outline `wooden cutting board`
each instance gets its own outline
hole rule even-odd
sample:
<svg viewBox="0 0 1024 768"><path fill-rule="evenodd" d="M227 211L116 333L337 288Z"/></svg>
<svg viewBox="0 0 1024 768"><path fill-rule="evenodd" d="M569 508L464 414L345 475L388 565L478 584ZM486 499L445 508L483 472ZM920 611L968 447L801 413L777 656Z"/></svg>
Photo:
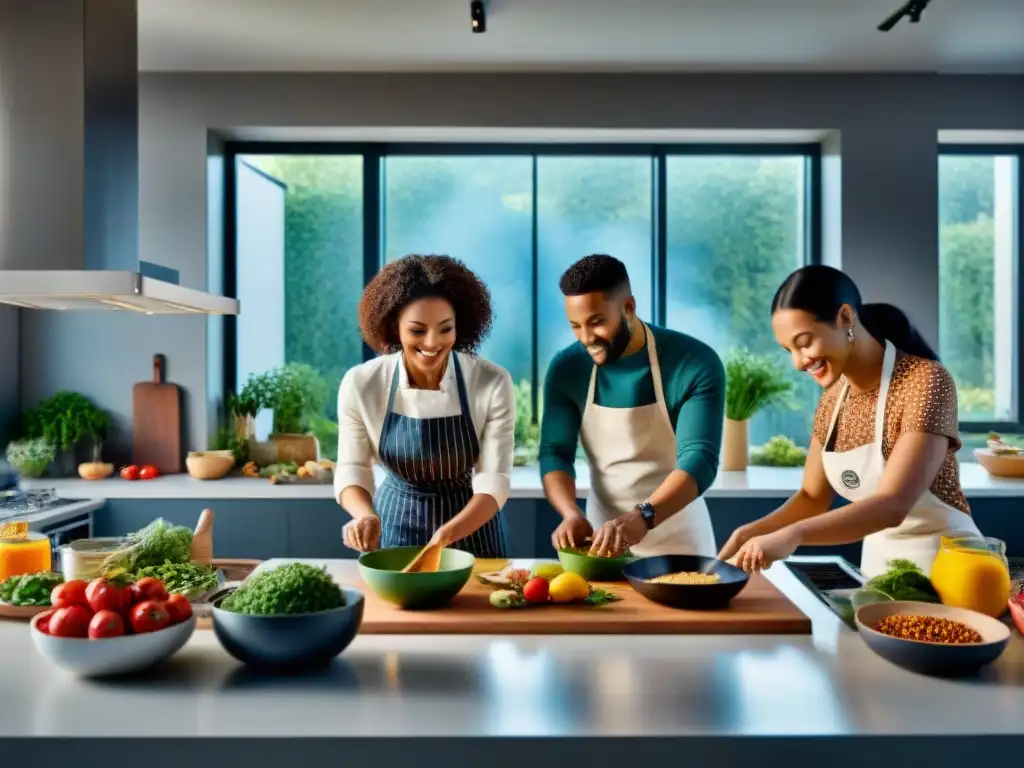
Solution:
<svg viewBox="0 0 1024 768"><path fill-rule="evenodd" d="M165 360L164 355L156 354L153 360L153 381L136 383L133 389L133 441L132 462L137 465L152 464L163 474L182 473L181 398L179 386L164 382Z"/></svg>
<svg viewBox="0 0 1024 768"><path fill-rule="evenodd" d="M731 634L811 634L811 620L761 574L754 574L746 587L724 611L686 611L656 604L637 593L625 582L598 585L621 596L623 600L603 606L551 605L518 609L497 609L490 605L489 596L493 589L478 582L475 576L446 608L427 611L403 611L380 599L362 582L352 584L367 597L360 634L459 634L492 635L547 634L643 634L674 635Z"/></svg>

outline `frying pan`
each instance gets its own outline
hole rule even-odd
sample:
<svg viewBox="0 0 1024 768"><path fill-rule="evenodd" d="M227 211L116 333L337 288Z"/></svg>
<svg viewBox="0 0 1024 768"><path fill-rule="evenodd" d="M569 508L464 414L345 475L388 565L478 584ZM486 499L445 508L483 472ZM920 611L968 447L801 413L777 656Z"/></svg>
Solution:
<svg viewBox="0 0 1024 768"><path fill-rule="evenodd" d="M692 610L717 610L725 608L734 597L742 591L749 581L749 575L739 568L710 557L670 554L637 559L623 567L622 572L635 591L652 601L671 607ZM687 584L649 583L646 579L683 571L688 572L717 573L721 580L713 584Z"/></svg>

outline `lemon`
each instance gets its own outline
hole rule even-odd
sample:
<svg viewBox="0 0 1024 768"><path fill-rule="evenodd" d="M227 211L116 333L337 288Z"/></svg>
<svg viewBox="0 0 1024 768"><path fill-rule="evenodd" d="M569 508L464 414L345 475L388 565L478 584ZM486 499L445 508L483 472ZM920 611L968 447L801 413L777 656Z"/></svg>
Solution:
<svg viewBox="0 0 1024 768"><path fill-rule="evenodd" d="M534 570L534 576L550 581L564 572L561 565L557 563L544 563L537 566Z"/></svg>
<svg viewBox="0 0 1024 768"><path fill-rule="evenodd" d="M558 575L549 583L549 598L556 603L566 603L584 599L590 594L590 585L583 577L576 573L566 572Z"/></svg>

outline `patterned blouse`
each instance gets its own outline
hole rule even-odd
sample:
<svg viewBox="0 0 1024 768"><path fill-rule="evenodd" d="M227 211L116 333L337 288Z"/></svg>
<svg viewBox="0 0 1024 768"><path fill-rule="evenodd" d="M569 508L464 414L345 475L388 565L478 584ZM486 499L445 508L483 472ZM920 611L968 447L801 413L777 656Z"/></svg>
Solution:
<svg viewBox="0 0 1024 768"><path fill-rule="evenodd" d="M897 351L886 407L882 446L883 456L887 461L898 438L902 433L922 432L949 437L949 449L930 490L936 497L953 507L970 515L970 508L959 481L959 467L955 454L962 445L959 435L956 386L948 370L939 363ZM875 415L879 391L875 390L857 394L848 392L837 419L832 450L838 452L847 451L871 443L873 439ZM823 393L815 414L813 433L824 448L835 405L844 384L842 378Z"/></svg>

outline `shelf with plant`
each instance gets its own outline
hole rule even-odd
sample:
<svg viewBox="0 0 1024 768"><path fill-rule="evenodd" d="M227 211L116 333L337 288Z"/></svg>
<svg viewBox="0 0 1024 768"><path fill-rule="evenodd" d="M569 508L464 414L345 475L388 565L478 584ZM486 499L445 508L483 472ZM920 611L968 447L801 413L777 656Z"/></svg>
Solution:
<svg viewBox="0 0 1024 768"><path fill-rule="evenodd" d="M91 447L91 460L100 461L102 445L110 427L110 416L81 393L70 391L61 391L43 400L34 408L26 410L22 415L22 432L25 439L41 439L52 445L56 455L65 461L60 470L67 475L75 472L78 451L85 445Z"/></svg>
<svg viewBox="0 0 1024 768"><path fill-rule="evenodd" d="M746 349L733 349L727 356L724 363L726 375L725 431L723 438L723 450L722 471L732 471L745 469L749 462L749 420L760 411L769 406L778 404L794 408L796 404L792 399L793 382L786 374L769 356L755 354Z"/></svg>

